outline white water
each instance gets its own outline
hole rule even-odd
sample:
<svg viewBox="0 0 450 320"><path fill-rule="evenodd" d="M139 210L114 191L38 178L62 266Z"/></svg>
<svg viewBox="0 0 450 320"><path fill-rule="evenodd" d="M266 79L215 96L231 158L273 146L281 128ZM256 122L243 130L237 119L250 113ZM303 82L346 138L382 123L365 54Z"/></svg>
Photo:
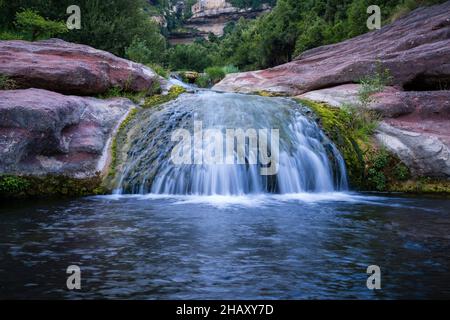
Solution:
<svg viewBox="0 0 450 320"><path fill-rule="evenodd" d="M272 193L281 194L314 193L327 193L347 190L347 181L344 161L335 147L326 137L314 121L308 117L309 110L286 98L270 98L247 95L207 91L194 94L185 94L178 99L155 110L146 110L139 119L137 133L131 139L131 145L118 188L119 193L151 194L240 196L250 194ZM207 164L175 165L169 157L176 143L171 141L171 134L177 129L182 128L193 131L194 121L201 121L204 127L223 130L230 129L278 129L280 134L279 151L279 168L276 176L264 176L260 174L261 164ZM208 146L204 144L192 145L197 152L202 151Z"/></svg>

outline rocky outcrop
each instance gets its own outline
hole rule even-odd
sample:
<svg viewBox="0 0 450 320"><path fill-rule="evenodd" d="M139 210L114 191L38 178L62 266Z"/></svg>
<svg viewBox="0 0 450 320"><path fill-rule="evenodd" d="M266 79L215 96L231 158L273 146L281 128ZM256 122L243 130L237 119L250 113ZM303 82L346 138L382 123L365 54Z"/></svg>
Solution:
<svg viewBox="0 0 450 320"><path fill-rule="evenodd" d="M49 90L65 94L84 95L95 95L103 93L113 87L119 87L129 91L137 92L151 90L156 83L162 83L164 88L165 81L150 69L142 65L117 57L110 53L92 48L88 46L70 43L57 39L35 42L19 41L0 41L0 73L11 78L22 88L37 88Z"/></svg>
<svg viewBox="0 0 450 320"><path fill-rule="evenodd" d="M247 19L251 19L255 18L261 14L270 11L270 7L266 5L263 5L259 8L236 8L225 0L201 0L192 6L192 10L193 16L188 21L186 27L198 30L206 36L211 32L217 36L222 36L225 25L231 21L237 21L242 17Z"/></svg>
<svg viewBox="0 0 450 320"><path fill-rule="evenodd" d="M259 71L228 75L225 79L213 88L217 90L244 92L255 92L264 91L284 94L293 96L313 90L331 87L348 83L354 83L363 77L374 73L378 64L389 69L394 80L394 85L412 91L443 89L450 89L450 0L444 4L418 9L410 14L383 28L337 44L320 47L305 52L292 62L270 69Z"/></svg>
<svg viewBox="0 0 450 320"><path fill-rule="evenodd" d="M101 100L94 98L67 96L61 94L39 89L0 91L0 175L4 174L37 176L44 175L66 176L81 179L89 178L104 170L107 163L108 151L108 142L115 129L134 105L130 100L121 98L106 100Z"/></svg>
<svg viewBox="0 0 450 320"><path fill-rule="evenodd" d="M225 0L199 0L191 7L192 15L182 26L176 30L172 30L169 36L169 42L174 45L177 44L189 44L200 38L208 38L210 33L219 36L223 35L225 26L230 22L237 21L241 18L249 19L253 19L266 12L270 12L271 8L268 4L263 4L259 7L239 8L234 6ZM180 0L174 4L171 15L179 15L189 10L186 6L190 3Z"/></svg>

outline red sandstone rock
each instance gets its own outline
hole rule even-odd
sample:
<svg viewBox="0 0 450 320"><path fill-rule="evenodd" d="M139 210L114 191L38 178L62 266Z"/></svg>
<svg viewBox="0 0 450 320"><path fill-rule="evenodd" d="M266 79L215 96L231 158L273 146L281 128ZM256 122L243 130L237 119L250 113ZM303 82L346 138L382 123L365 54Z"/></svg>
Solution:
<svg viewBox="0 0 450 320"><path fill-rule="evenodd" d="M94 176L98 172L104 170L107 142L120 121L134 105L127 99L120 98L105 100L84 97L68 96L40 89L0 91L0 174L41 175L53 174L83 178Z"/></svg>
<svg viewBox="0 0 450 320"><path fill-rule="evenodd" d="M88 46L70 43L57 39L52 39L44 41L33 42L21 41L0 41L0 73L8 76L17 82L21 88L40 88L66 94L87 95L92 95L104 93L111 87L118 87L125 88L130 91L141 91L150 89L156 81L160 82L164 80L151 70L143 65L119 58L110 53L92 48Z"/></svg>
<svg viewBox="0 0 450 320"><path fill-rule="evenodd" d="M216 85L214 89L227 91L248 92L266 91L280 93L293 96L313 90L357 82L363 77L374 73L378 62L382 63L383 67L388 68L394 78L394 85L407 88L408 90L429 89L450 84L450 1L440 5L417 9L407 16L383 28L337 44L316 48L305 52L294 61L271 69L228 75L223 81Z"/></svg>

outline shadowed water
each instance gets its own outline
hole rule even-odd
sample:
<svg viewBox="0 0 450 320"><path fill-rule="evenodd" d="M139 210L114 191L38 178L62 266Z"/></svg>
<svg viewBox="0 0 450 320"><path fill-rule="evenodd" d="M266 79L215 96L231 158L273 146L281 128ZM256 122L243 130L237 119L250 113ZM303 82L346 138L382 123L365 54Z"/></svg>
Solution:
<svg viewBox="0 0 450 320"><path fill-rule="evenodd" d="M2 204L0 211L0 298L130 298L153 299L241 299L367 298L381 299L404 298L450 298L450 199L434 199L379 197L340 193L299 194L228 197L220 196L207 197L189 196L170 197L159 195L137 196L106 196L59 202ZM82 291L72 293L66 289L66 268L72 264L80 265L82 273ZM382 290L375 292L366 289L366 267L373 264L380 265L382 273Z"/></svg>

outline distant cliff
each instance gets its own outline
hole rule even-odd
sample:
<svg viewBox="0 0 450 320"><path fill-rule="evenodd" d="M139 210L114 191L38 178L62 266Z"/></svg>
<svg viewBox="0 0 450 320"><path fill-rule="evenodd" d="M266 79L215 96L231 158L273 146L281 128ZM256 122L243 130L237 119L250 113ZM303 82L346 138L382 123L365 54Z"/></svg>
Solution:
<svg viewBox="0 0 450 320"><path fill-rule="evenodd" d="M242 17L249 19L255 18L261 14L271 10L270 4L275 3L275 0L267 0L253 1L253 6L245 7L246 1L224 0L175 0L169 2L169 7L163 10L163 14L159 16L154 16L154 20L158 21L162 25L168 28L169 34L169 41L174 44L192 42L197 38L207 38L210 33L219 36L223 35L224 27L230 22L239 20Z"/></svg>

